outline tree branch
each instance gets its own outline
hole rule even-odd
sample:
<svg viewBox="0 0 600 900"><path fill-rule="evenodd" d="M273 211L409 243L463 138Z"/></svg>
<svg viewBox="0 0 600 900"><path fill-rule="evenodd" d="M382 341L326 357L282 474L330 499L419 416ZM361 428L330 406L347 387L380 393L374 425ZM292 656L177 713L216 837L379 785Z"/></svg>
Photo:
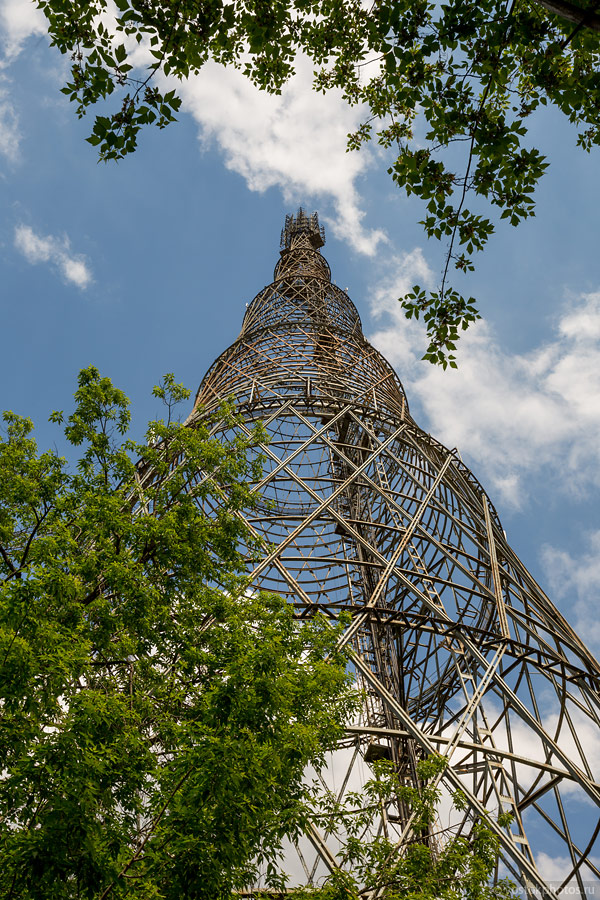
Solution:
<svg viewBox="0 0 600 900"><path fill-rule="evenodd" d="M190 766L172 790L157 815L151 823L144 839L129 861L123 868L115 880L108 885L97 900L104 900L112 891L118 878L122 878L134 863L140 856L156 827L164 815L170 802L183 785L192 772L194 767Z"/></svg>
<svg viewBox="0 0 600 900"><path fill-rule="evenodd" d="M10 559L3 547L0 544L0 554L12 574L15 575L18 571Z"/></svg>
<svg viewBox="0 0 600 900"><path fill-rule="evenodd" d="M589 28L600 33L600 15L596 14L593 10L588 10L569 2L566 0L534 0L532 1L560 17L583 27Z"/></svg>

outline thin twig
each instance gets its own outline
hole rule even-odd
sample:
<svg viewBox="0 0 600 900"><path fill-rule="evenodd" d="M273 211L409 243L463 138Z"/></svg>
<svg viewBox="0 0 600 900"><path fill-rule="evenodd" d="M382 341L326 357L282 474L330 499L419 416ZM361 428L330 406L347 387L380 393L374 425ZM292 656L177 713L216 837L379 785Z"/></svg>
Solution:
<svg viewBox="0 0 600 900"><path fill-rule="evenodd" d="M104 900L112 891L115 885L116 881L124 876L141 854L155 829L164 815L170 802L182 786L194 769L194 766L190 766L168 796L159 812L148 828L147 834L142 842L127 864L122 869L117 877L109 884L98 898L98 900Z"/></svg>
<svg viewBox="0 0 600 900"><path fill-rule="evenodd" d="M473 159L473 153L477 129L484 105L492 85L493 79L499 65L502 52L510 34L510 21L516 0L512 0L511 6L507 16L509 23L503 44L498 51L495 65L491 72L480 102L473 128L470 144L468 162L463 183L463 189L459 205L456 213L456 217L444 266L440 290L440 298L444 297L445 288L448 272L453 255L453 248L459 225L459 217L462 210L469 187L468 180Z"/></svg>

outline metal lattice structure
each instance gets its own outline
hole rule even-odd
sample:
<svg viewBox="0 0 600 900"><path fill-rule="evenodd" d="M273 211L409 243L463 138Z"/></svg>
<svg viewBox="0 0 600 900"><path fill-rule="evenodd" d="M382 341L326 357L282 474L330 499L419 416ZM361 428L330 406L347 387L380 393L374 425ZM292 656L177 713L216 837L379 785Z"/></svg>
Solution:
<svg viewBox="0 0 600 900"><path fill-rule="evenodd" d="M410 782L418 759L434 751L450 759L443 778L449 789L462 789L468 805L456 827L467 830L477 814L502 809L513 814L513 823L504 828L493 824L502 845L502 867L533 896L552 896L568 884L582 892L600 877L600 786L597 768L600 755L600 666L509 546L491 501L459 456L419 428L411 416L402 386L388 362L364 338L357 310L345 292L331 283L330 268L320 252L325 236L316 216L302 211L286 219L274 279L248 306L239 338L215 362L201 384L191 420L233 395L246 427L261 420L271 440L260 449L266 461L262 481L255 487L265 500L247 519L250 527L274 548L252 568L253 585L285 595L303 618L319 610L333 620L346 610L353 618L342 639L353 651L353 663L366 697L360 720L348 724L347 737L332 764L339 794L367 773L372 759L392 758L401 776ZM299 847L294 877L312 884L336 864L336 838L311 829L307 843ZM382 811L385 827L397 833L399 849L410 828L397 809ZM549 858L561 874L552 891L546 880Z"/></svg>

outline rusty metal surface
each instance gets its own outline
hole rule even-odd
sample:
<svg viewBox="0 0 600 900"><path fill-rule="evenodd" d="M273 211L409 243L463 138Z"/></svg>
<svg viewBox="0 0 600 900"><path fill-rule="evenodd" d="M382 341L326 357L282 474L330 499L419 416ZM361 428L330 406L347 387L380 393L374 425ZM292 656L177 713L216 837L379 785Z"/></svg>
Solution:
<svg viewBox="0 0 600 900"><path fill-rule="evenodd" d="M580 889L600 879L598 828L600 740L600 667L509 546L496 513L479 482L457 456L419 428L410 415L403 387L390 365L364 338L359 315L347 294L331 283L330 269L320 252L325 236L316 216L300 212L286 219L274 280L249 304L238 340L215 361L199 388L190 424L233 394L243 419L242 430L262 420L271 440L256 451L265 455L264 476L255 489L263 498L247 522L273 548L252 568L252 585L285 595L303 617L320 611L334 621L344 610L352 615L344 639L353 652L353 667L365 693L364 709L325 774L346 791L368 777L370 761L382 755L392 758L406 781L413 780L416 760L434 750L448 755L447 791L462 788L468 807L453 824L466 834L483 810L512 812L513 825L497 829L505 870L532 896L554 896L547 883L548 857L558 861L562 882ZM291 848L288 863L292 882L316 883L332 865L343 836L312 834L305 845ZM396 830L400 847L411 831L400 809L384 811L385 827Z"/></svg>

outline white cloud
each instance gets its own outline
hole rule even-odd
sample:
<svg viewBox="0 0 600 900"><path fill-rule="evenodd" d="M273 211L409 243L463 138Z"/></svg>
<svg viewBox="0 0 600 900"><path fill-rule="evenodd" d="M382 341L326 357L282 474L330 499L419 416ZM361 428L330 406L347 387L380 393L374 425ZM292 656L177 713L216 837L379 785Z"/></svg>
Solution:
<svg viewBox="0 0 600 900"><path fill-rule="evenodd" d="M7 97L6 91L0 88L0 154L11 162L16 162L18 155L20 136L17 114L13 105Z"/></svg>
<svg viewBox="0 0 600 900"><path fill-rule="evenodd" d="M594 646L597 651L600 646L600 619L599 615L600 597L600 530L589 532L586 538L586 545L580 554L576 556L550 545L545 545L542 549L541 555L546 577L554 594L560 599L566 601L563 605L570 610L570 614L575 620L575 630L580 634L585 634L586 643Z"/></svg>
<svg viewBox="0 0 600 900"><path fill-rule="evenodd" d="M20 52L27 38L34 35L47 35L46 18L31 0L0 0L0 47L3 53L3 64L10 63Z"/></svg>
<svg viewBox="0 0 600 900"><path fill-rule="evenodd" d="M542 876L553 890L557 890L564 880L566 872L572 871L573 864L570 857L552 857L543 851L536 855L536 865ZM586 891L585 896L593 897L598 883L594 878L593 882L588 868L584 865L579 873L582 877ZM567 883L565 891L560 896L583 898L574 878ZM600 865L600 859L596 856L590 856L591 863L597 867Z"/></svg>
<svg viewBox="0 0 600 900"><path fill-rule="evenodd" d="M569 303L562 313L552 339L525 354L511 354L499 346L490 327L483 320L470 328L461 339L458 351L459 370L442 370L418 359L426 345L423 326L405 320L396 298L414 282L431 283L431 274L419 250L395 261L393 274L373 292L373 313L385 323L370 339L398 369L410 398L419 398L428 421L421 423L446 445L457 448L475 464L478 471L508 503L518 508L527 497L527 478L538 473L555 481L557 490L574 494L591 485L600 485L600 293L587 294Z"/></svg>
<svg viewBox="0 0 600 900"><path fill-rule="evenodd" d="M423 286L431 287L433 280L433 274L426 261L420 248L415 248L412 252L391 257L387 264L387 272L373 288L371 294L371 309L375 319L383 319L384 325L369 338L393 366L397 367L401 378L405 381L405 373L414 369L417 358L417 349L424 346L424 332L422 326L414 320L407 320L397 299L405 294L417 283Z"/></svg>
<svg viewBox="0 0 600 900"><path fill-rule="evenodd" d="M387 240L382 230L366 230L362 223L364 217L357 182L367 169L373 157L368 150L346 153L347 134L355 130L362 118L362 110L344 103L338 91L320 95L311 89L312 71L309 61L300 58L297 75L284 87L281 95L273 96L259 90L237 70L212 63L207 64L199 75L177 86L184 102L183 108L199 123L201 139L206 142L215 140L224 155L226 166L244 177L250 190L262 191L278 186L288 203L315 201L333 203L333 214L322 216L334 234L349 241L354 250L372 256L381 242Z"/></svg>
<svg viewBox="0 0 600 900"><path fill-rule="evenodd" d="M198 122L202 143L215 142L222 154L226 167L244 177L249 190L262 192L274 186L281 191L287 203L319 203L323 220L335 235L349 242L354 250L371 257L387 238L382 229L366 229L358 182L371 165L374 155L368 148L355 153L346 151L348 133L355 131L365 115L364 108L348 106L338 90L321 94L312 90L313 66L307 58L298 58L297 73L284 87L280 95L270 95L254 86L239 70L209 62L198 75L183 82L169 81L184 100L183 108ZM14 60L29 36L47 34L46 19L30 0L0 0L0 44L5 58L0 67ZM144 68L152 61L146 41L139 45L130 39L131 62L137 67ZM110 1L103 18L110 29L113 22L114 5Z"/></svg>
<svg viewBox="0 0 600 900"><path fill-rule="evenodd" d="M36 234L30 226L20 225L15 228L14 242L15 246L31 264L49 263L58 268L65 280L82 289L87 288L92 281L92 273L84 256L72 254L70 247L70 243L67 237L59 238L51 236L41 236Z"/></svg>

